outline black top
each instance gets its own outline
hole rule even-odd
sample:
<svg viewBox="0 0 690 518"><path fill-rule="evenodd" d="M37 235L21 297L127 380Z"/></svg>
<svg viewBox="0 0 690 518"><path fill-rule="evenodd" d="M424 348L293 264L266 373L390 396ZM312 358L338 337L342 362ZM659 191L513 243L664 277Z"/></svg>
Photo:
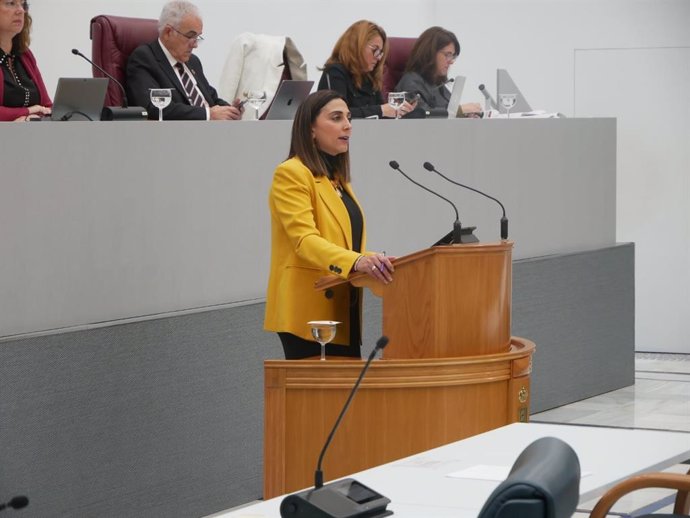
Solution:
<svg viewBox="0 0 690 518"><path fill-rule="evenodd" d="M7 107L27 107L40 104L40 94L37 87L26 71L17 54L13 52L8 55L0 48L0 69L2 70L4 87L3 99L0 104Z"/></svg>
<svg viewBox="0 0 690 518"><path fill-rule="evenodd" d="M345 67L340 64L333 64L325 68L319 81L318 90L331 89L341 94L345 99L351 112L353 118L363 118L375 115L382 118L381 106L384 102L380 91L375 90L370 80L366 79L360 89L356 88L352 77Z"/></svg>
<svg viewBox="0 0 690 518"><path fill-rule="evenodd" d="M416 72L407 72L402 77L396 86L395 91L404 91L412 95L417 94L421 95L418 101L417 107L425 110L442 109L447 109L451 97L451 93L444 83L434 85L426 81L421 75Z"/></svg>
<svg viewBox="0 0 690 518"><path fill-rule="evenodd" d="M360 208L354 200L346 190L341 188L336 188L348 213L351 225L352 240L353 246L353 251L357 252L361 252L362 237L363 231L363 217ZM335 165L333 156L323 152L321 154L327 166L328 177L332 182L334 179Z"/></svg>

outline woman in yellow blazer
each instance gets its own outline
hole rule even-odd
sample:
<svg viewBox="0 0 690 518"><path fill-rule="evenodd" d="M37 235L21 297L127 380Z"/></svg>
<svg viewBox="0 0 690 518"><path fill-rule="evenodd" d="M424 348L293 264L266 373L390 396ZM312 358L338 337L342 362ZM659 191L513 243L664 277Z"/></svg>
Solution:
<svg viewBox="0 0 690 518"><path fill-rule="evenodd" d="M361 290L346 285L323 292L314 290L314 283L323 276L333 274L346 279L354 271L365 272L384 283L392 282L393 265L385 255L364 251L366 235L363 214L351 188L349 166L349 140L351 133L350 112L342 96L334 91L324 90L310 95L298 108L293 124L289 158L276 168L269 196L271 216L271 265L268 285L264 328L279 333L287 360L319 355L320 345L312 340L309 320L340 320L334 342L327 345L327 355L360 356Z"/></svg>

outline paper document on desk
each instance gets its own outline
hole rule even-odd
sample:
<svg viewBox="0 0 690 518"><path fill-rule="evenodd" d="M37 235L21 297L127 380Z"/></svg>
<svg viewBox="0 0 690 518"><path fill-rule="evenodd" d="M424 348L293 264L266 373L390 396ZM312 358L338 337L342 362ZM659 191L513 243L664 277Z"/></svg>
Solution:
<svg viewBox="0 0 690 518"><path fill-rule="evenodd" d="M446 477L476 480L496 481L500 482L506 479L510 473L511 466L481 465L477 465L447 474ZM581 478L591 475L591 472L581 472Z"/></svg>
<svg viewBox="0 0 690 518"><path fill-rule="evenodd" d="M504 119L508 118L513 119L542 118L558 118L562 116L558 113L554 112L547 112L543 110L535 110L528 112L511 112L509 117L504 113L500 113L496 110L490 110L484 114L484 119Z"/></svg>
<svg viewBox="0 0 690 518"><path fill-rule="evenodd" d="M505 480L508 476L510 472L511 466L480 465L476 465L471 467L458 471L447 474L446 476L452 478L458 478L478 480L501 481Z"/></svg>

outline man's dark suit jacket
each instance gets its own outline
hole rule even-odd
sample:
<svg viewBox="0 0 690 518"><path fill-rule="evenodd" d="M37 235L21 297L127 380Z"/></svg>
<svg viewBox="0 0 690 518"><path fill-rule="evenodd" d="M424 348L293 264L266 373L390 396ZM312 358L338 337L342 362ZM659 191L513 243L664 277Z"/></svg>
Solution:
<svg viewBox="0 0 690 518"><path fill-rule="evenodd" d="M170 64L157 40L151 43L139 46L130 56L127 63L127 79L126 83L127 97L130 105L147 107L149 119L158 119L158 109L151 104L149 89L154 88L172 88L172 95L171 104L163 110L163 117L167 120L206 120L206 109L202 107L195 107L191 105L176 72ZM226 101L218 97L216 90L209 84L204 74L200 60L193 54L186 65L194 75L199 89L210 106L223 105L230 105Z"/></svg>

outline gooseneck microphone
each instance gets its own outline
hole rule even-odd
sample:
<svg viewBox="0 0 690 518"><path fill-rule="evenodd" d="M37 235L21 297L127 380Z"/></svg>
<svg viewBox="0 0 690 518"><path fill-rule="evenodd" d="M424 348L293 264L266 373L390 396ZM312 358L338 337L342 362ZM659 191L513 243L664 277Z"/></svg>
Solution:
<svg viewBox="0 0 690 518"><path fill-rule="evenodd" d="M101 120L147 120L148 114L146 108L139 106L129 106L127 100L126 92L122 84L110 74L98 65L81 53L78 49L74 48L71 52L75 55L79 56L85 60L101 72L118 86L122 93L122 103L120 107L108 106L110 107L104 107L101 116Z"/></svg>
<svg viewBox="0 0 690 518"><path fill-rule="evenodd" d="M455 220L453 225L452 240L453 243L462 243L462 228L457 207L453 202L441 195L414 180L401 170L397 161L393 160L389 162L389 166L400 173L411 182L432 194L444 200L452 206L455 212Z"/></svg>
<svg viewBox="0 0 690 518"><path fill-rule="evenodd" d="M453 180L449 178L436 169L432 163L428 162L424 162L423 167L430 172L434 172L449 182L453 184L467 189L477 193L498 203L502 210L502 217L500 221L500 231L501 239L504 240L508 239L508 222L504 205L497 199L477 189Z"/></svg>
<svg viewBox="0 0 690 518"><path fill-rule="evenodd" d="M434 172L442 178L459 187L463 187L492 200L499 204L504 215L501 218L501 239L508 239L508 219L506 216L506 209L501 202L492 196L490 196L484 192L459 182L453 181L433 166L435 165L430 162L424 162L423 167L428 171Z"/></svg>
<svg viewBox="0 0 690 518"><path fill-rule="evenodd" d="M484 96L485 100L489 102L490 106L494 109L498 110L499 108L497 104L491 95L486 88L484 84L480 84L478 88Z"/></svg>
<svg viewBox="0 0 690 518"><path fill-rule="evenodd" d="M7 509L5 508L21 509L27 506L30 500L25 496L14 496L9 502L5 503L0 503L0 511Z"/></svg>
<svg viewBox="0 0 690 518"><path fill-rule="evenodd" d="M319 457L315 474L315 489L323 488L323 481L322 462L325 454L342 419L347 411L352 400L364 376L377 352L385 348L389 341L388 337L382 335L376 343L375 347L371 352L364 367L361 372L352 390L326 441L322 449Z"/></svg>
<svg viewBox="0 0 690 518"><path fill-rule="evenodd" d="M122 93L122 108L128 108L127 98L125 90L122 84L118 81L110 74L101 67L88 58L84 55L77 49L73 48L71 52L75 55L79 56L85 60L101 72L112 81L119 87Z"/></svg>
<svg viewBox="0 0 690 518"><path fill-rule="evenodd" d="M348 398L335 423L320 453L315 474L315 488L288 496L281 501L280 512L282 518L310 518L314 517L329 518L347 517L352 518L381 518L392 515L393 511L387 511L386 508L390 500L377 492L353 479L346 479L323 485L322 460L361 382L377 352L385 348L390 340L385 336L381 336L376 343L350 393Z"/></svg>

